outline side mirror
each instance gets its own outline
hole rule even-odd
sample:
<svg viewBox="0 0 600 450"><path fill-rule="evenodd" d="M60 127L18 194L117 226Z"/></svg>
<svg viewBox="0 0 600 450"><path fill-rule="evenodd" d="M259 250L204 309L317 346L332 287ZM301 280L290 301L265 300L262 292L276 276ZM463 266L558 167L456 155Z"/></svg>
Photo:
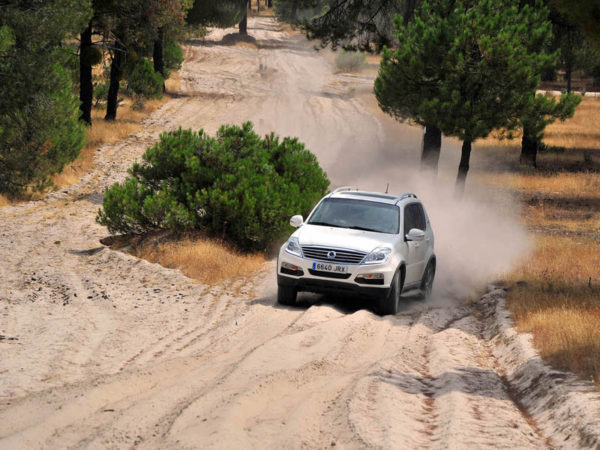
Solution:
<svg viewBox="0 0 600 450"><path fill-rule="evenodd" d="M423 241L425 237L425 232L422 230L413 227L405 237L407 241Z"/></svg>
<svg viewBox="0 0 600 450"><path fill-rule="evenodd" d="M304 222L303 221L303 217L300 215L294 215L290 220L290 225L295 228L297 228L301 226Z"/></svg>

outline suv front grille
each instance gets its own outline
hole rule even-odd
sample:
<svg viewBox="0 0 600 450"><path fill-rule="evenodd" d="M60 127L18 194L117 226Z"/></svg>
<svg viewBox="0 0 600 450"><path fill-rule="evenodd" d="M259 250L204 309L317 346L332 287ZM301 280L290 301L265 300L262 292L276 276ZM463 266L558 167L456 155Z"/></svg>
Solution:
<svg viewBox="0 0 600 450"><path fill-rule="evenodd" d="M363 260L367 253L358 251L314 246L302 246L304 257L309 259L322 261L343 263L356 264L360 263ZM334 258L327 257L330 252L336 253Z"/></svg>

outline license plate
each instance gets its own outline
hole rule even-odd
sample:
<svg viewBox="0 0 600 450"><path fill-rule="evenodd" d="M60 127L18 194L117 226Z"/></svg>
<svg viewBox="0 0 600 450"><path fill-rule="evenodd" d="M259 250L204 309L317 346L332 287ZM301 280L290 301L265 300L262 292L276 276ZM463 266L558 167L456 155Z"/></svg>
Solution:
<svg viewBox="0 0 600 450"><path fill-rule="evenodd" d="M344 265L340 265L325 263L319 263L315 262L314 264L313 262L313 270L329 272L340 273L347 273L348 271L348 267Z"/></svg>

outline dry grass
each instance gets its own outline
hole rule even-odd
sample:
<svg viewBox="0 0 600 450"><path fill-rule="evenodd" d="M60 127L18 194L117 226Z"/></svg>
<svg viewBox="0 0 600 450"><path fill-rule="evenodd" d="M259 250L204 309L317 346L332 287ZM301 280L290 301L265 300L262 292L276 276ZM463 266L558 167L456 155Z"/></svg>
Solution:
<svg viewBox="0 0 600 450"><path fill-rule="evenodd" d="M243 254L222 243L215 240L201 237L195 237L176 241L152 238L146 239L133 246L132 253L136 256L169 268L178 268L187 276L198 280L206 284L212 285L227 281L231 281L252 276L260 270L266 260L264 255L260 253L252 254Z"/></svg>
<svg viewBox="0 0 600 450"><path fill-rule="evenodd" d="M568 369L585 378L600 382L600 242L588 239L577 239L555 236L544 236L538 238L535 252L525 265L511 275L511 281L516 282L515 287L510 291L507 299L509 308L513 313L519 330L533 333L534 344L543 358L559 369Z"/></svg>
<svg viewBox="0 0 600 450"><path fill-rule="evenodd" d="M12 202L6 197L2 195L0 195L0 208L1 208L12 205Z"/></svg>
<svg viewBox="0 0 600 450"><path fill-rule="evenodd" d="M544 143L550 146L561 147L565 147L573 150L576 149L598 151L600 150L600 128L598 120L600 116L600 98L594 97L583 97L581 104L577 107L573 117L563 122L557 121L547 127L545 131ZM499 133L492 133L488 138L477 141L477 146L513 147L519 144L521 135L517 132L514 139L510 140L508 139L498 140ZM562 158L572 158L574 151L570 153L559 155Z"/></svg>
<svg viewBox="0 0 600 450"><path fill-rule="evenodd" d="M508 280L513 287L508 294L507 304L514 317L518 330L533 333L533 342L542 357L556 368L570 370L584 378L591 379L600 387L600 169L600 122L596 119L600 114L600 99L585 98L573 118L563 123L557 122L547 129L545 144L566 147L564 152L543 152L538 157L539 169L522 168L515 164L498 170L499 162L507 159L518 161L519 141L500 141L490 138L482 142L481 149L495 170L478 178L479 182L518 192L523 200L523 220L537 235L535 251L522 266L509 275ZM583 151L592 156L592 162L583 163Z"/></svg>
<svg viewBox="0 0 600 450"><path fill-rule="evenodd" d="M570 148L589 149L593 149L598 150L600 146L600 98L585 97L583 101L577 108L574 117L563 123L558 122L549 126L546 131L545 143L552 146L558 146Z"/></svg>
<svg viewBox="0 0 600 450"><path fill-rule="evenodd" d="M342 49L337 53L335 61L337 70L340 72L356 72L361 70L365 66L366 62L366 58L364 53L359 51L347 51Z"/></svg>
<svg viewBox="0 0 600 450"><path fill-rule="evenodd" d="M485 179L488 184L492 184L501 187L508 187L518 191L532 194L539 193L548 195L552 194L573 195L592 195L597 192L600 181L600 173L594 172L584 172L576 173L568 172L546 173L531 170L529 171L525 170L520 173L514 173L510 172L497 174L486 175Z"/></svg>

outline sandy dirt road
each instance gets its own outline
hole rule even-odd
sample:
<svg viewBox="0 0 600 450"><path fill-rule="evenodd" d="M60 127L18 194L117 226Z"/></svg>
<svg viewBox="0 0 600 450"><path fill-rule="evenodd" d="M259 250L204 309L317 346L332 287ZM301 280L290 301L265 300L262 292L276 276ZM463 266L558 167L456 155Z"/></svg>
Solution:
<svg viewBox="0 0 600 450"><path fill-rule="evenodd" d="M273 262L254 279L213 287L201 285L179 273L102 247L98 242L107 232L93 221L106 187L125 176L125 171L164 130L180 127L204 128L212 134L221 123L253 119L259 131L298 135L316 153L335 185L356 183L380 191L383 180L398 180L393 165L415 166L421 130L396 124L379 114L369 96L373 76L335 74L327 54L317 53L301 36L285 33L271 19L252 19L248 26L259 47L222 45L221 38L227 31L214 32L205 42L191 42L186 48L186 62L182 71L184 93L147 119L143 132L119 144L99 149L96 169L75 186L49 196L46 200L0 210L0 448L371 448L487 448L594 447L599 445L597 395L583 382L556 393L566 376L545 370L522 338L510 334L499 291L466 307L456 286L484 279L475 275L480 262L460 276L442 269L435 299L426 303L408 297L400 314L381 318L368 311L360 302L305 295L296 309L276 306ZM502 263L513 257L504 244L492 251ZM520 231L499 218L500 230L515 239ZM454 250L442 244L437 255ZM469 242L480 239L474 231ZM371 150L365 161L364 147Z"/></svg>

